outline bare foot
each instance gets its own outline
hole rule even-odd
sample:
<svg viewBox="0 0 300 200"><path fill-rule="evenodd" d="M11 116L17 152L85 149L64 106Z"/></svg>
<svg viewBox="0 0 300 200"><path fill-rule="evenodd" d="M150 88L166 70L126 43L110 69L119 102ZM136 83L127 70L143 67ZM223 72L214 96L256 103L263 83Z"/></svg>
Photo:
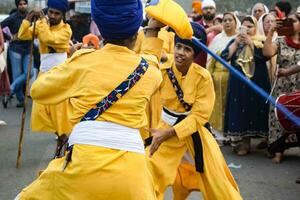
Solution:
<svg viewBox="0 0 300 200"><path fill-rule="evenodd" d="M275 157L273 158L272 159L272 163L275 164L280 164L282 162L283 154L281 153L275 153Z"/></svg>
<svg viewBox="0 0 300 200"><path fill-rule="evenodd" d="M261 141L257 146L257 149L264 149L268 147L268 142L265 140Z"/></svg>
<svg viewBox="0 0 300 200"><path fill-rule="evenodd" d="M242 156L249 154L250 151L247 149L241 149L237 151L237 155Z"/></svg>

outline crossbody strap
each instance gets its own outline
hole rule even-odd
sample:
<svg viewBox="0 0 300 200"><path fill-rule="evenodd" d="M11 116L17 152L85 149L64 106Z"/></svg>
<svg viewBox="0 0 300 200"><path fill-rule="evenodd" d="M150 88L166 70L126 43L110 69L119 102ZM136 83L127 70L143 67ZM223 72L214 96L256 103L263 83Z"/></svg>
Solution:
<svg viewBox="0 0 300 200"><path fill-rule="evenodd" d="M178 98L178 99L185 109L186 111L190 111L192 107L192 106L185 102L183 98L184 95L182 90L178 82L172 69L170 68L166 70L169 78L172 84Z"/></svg>
<svg viewBox="0 0 300 200"><path fill-rule="evenodd" d="M147 70L149 65L148 65L147 61L143 58L142 59L138 66L127 78L127 79L120 84L112 91L98 103L95 107L88 111L85 115L81 120L82 121L91 121L95 120L104 112L108 109L115 103L125 94L138 82L145 73Z"/></svg>

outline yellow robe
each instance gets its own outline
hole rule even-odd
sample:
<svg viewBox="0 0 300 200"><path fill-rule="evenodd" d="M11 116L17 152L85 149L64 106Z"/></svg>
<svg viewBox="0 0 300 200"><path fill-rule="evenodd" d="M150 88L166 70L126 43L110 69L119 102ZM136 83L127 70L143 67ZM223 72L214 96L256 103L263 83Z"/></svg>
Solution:
<svg viewBox="0 0 300 200"><path fill-rule="evenodd" d="M66 199L79 200L95 199L100 200L156 200L151 174L147 167L145 155L131 152L88 145L74 145L72 159L64 171L62 169L65 157L53 160L39 178L21 192L19 200L40 199L62 200ZM125 80L139 64L141 57L134 52L125 47L110 44L106 44L101 50L80 50L64 63L41 75L32 86L31 95L34 100L42 104L55 104L69 99L68 110L72 126L78 123L85 114L118 85ZM100 116L96 121L109 121L132 128L141 128L147 125L146 106L152 95L158 88L162 80L160 72L157 68L158 60L150 56L149 68L139 81L120 99ZM147 38L143 41L148 44L149 49L142 52L150 52L159 58L161 53L162 41L156 38Z"/></svg>
<svg viewBox="0 0 300 200"><path fill-rule="evenodd" d="M51 133L57 132L59 135L69 133L71 132L71 125L69 121L67 108L68 102L61 102L55 105L43 105L39 104L35 101L33 101L32 111L31 118L31 125L32 131L50 132ZM49 47L53 48L57 53L63 53L68 51L69 45L69 41L71 37L72 33L70 26L62 21L57 25L53 26L49 26L45 19L43 19L36 22L36 27L35 34L39 41L39 49L41 54L49 53ZM33 32L33 28L28 20L23 20L22 24L19 31L18 36L21 40L26 40L31 39Z"/></svg>
<svg viewBox="0 0 300 200"><path fill-rule="evenodd" d="M148 117L148 128L156 128L160 120L162 107L160 101L160 96L158 92L156 92L151 98L150 102L149 103L146 108L146 112ZM174 52L174 40L175 34L172 32L168 32L165 28L161 28L161 29L158 34L158 38L160 38L163 42L163 48L162 50L164 55L166 55ZM134 49L135 52L139 54L143 48L142 45L143 41L145 37L143 30L140 30L138 33L137 40ZM144 140L151 136L150 135L149 132L144 129L140 130L141 135Z"/></svg>
<svg viewBox="0 0 300 200"><path fill-rule="evenodd" d="M216 96L213 112L209 120L212 127L217 130L222 132L224 129L224 116L226 103L227 89L229 76L229 72L223 65L212 58L210 62L209 61L208 69L211 74L213 79Z"/></svg>
<svg viewBox="0 0 300 200"><path fill-rule="evenodd" d="M194 63L190 67L188 72L184 77L177 69L172 61L173 65L165 65L161 67L163 77L163 81L161 85L160 90L162 101L162 105L170 110L177 112L185 112L185 110L179 101L167 74L165 69L172 67L176 77L184 93L184 101L193 105L191 112L184 120L174 126L177 137L173 137L162 143L159 148L149 160L149 167L154 178L155 186L159 193L159 199L163 199L164 194L166 187L174 184L175 180L178 181L176 178L177 173L180 174L180 169L185 166L181 165L182 158L186 151L194 158L194 150L191 135L198 130L202 141L204 162L204 173L200 173L192 172L195 180L191 179L184 186L200 190L206 200L238 200L242 199L239 193L238 187L227 165L218 145L212 135L203 125L209 120L214 104L215 96L212 79L207 70ZM164 129L170 128L170 126L161 120L157 128Z"/></svg>

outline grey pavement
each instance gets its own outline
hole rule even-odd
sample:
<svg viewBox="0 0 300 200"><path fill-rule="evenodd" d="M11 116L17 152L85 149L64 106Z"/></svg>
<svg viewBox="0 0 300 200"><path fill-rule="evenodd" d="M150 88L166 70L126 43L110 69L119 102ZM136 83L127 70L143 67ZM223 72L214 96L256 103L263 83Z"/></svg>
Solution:
<svg viewBox="0 0 300 200"><path fill-rule="evenodd" d="M4 109L0 105L0 120L6 120L7 126L0 126L0 200L10 200L14 198L18 192L36 178L38 171L45 168L53 155L56 142L54 135L48 134L43 134L31 133L29 128L30 114L30 107L27 114L21 167L17 170L15 167L22 109L16 108L13 103L8 109ZM265 151L254 149L255 145L260 141L255 140L253 146L251 154L244 157L240 157L233 154L228 146L222 147L222 150L226 159L227 163L234 167L231 170L239 185L242 196L246 200L300 200L300 185L295 183L296 178L300 176L300 152L298 147L287 151L283 164L275 165L265 156ZM202 199L200 192L194 192L189 196L188 200ZM170 189L168 189L165 200L172 199Z"/></svg>

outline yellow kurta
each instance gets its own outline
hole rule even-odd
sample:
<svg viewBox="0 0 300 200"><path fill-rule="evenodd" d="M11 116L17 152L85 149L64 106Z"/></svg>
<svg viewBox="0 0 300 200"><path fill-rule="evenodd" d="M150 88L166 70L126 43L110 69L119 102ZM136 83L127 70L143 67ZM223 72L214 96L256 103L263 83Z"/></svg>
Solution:
<svg viewBox="0 0 300 200"><path fill-rule="evenodd" d="M196 180L192 182L189 181L183 186L197 188L201 191L206 200L238 200L242 199L237 185L229 170L218 145L210 132L202 126L209 120L213 107L215 98L213 83L209 72L205 69L194 63L190 67L188 72L184 77L177 69L172 61L173 65L166 65L162 67L163 81L160 89L163 106L175 112L185 112L185 110L179 101L171 82L169 79L165 69L171 66L180 85L184 94L184 101L193 105L191 112L184 120L174 126L177 137L173 137L162 143L158 150L149 161L149 165L151 172L154 177L155 185L160 193L159 199L163 199L164 192L167 186L174 184L177 173L184 154L187 150L194 158L194 150L191 135L198 130L202 141L204 162L204 173L191 172ZM157 128L166 129L171 127L162 120ZM182 164L181 169L185 166Z"/></svg>
<svg viewBox="0 0 300 200"><path fill-rule="evenodd" d="M148 117L148 128L156 128L160 120L162 107L160 101L160 96L158 92L156 92L151 98L150 102L149 103L146 108L146 112ZM174 40L175 34L172 32L168 32L165 28L161 28L161 29L158 34L158 38L160 38L163 42L163 54L169 54L174 52ZM142 48L143 50L142 44L145 37L143 30L140 30L138 33L137 40L135 45L134 50L137 53L141 53ZM140 130L141 135L144 140L150 137L149 132L144 129Z"/></svg>
<svg viewBox="0 0 300 200"><path fill-rule="evenodd" d="M39 199L50 199L61 200L65 199L80 200L90 199L105 200L156 200L151 175L147 167L145 155L131 152L87 145L74 145L72 160L62 173L62 168L65 157L51 161L47 168L39 178L21 192L20 200ZM125 47L107 44L101 50L80 50L64 63L41 75L33 85L31 91L32 98L39 103L46 104L55 104L69 99L68 110L72 126L79 122L86 113L128 77L139 64L141 57ZM100 116L96 121L107 121L138 129L147 125L146 106L152 95L158 88L162 80L160 72L157 68L158 59L151 59L149 68L139 81L120 99ZM150 47L145 52L150 52L159 58L161 53L162 41L156 38L146 38L144 47Z"/></svg>
<svg viewBox="0 0 300 200"><path fill-rule="evenodd" d="M222 64L218 62L214 59L211 59L210 63L209 61L208 69L211 74L213 79L215 92L216 94L216 98L214 106L213 112L209 120L212 127L217 130L222 132L224 129L224 116L226 103L227 89L229 76L229 72Z"/></svg>
<svg viewBox="0 0 300 200"><path fill-rule="evenodd" d="M55 132L60 135L63 134L67 134L71 132L71 126L70 121L67 114L68 114L67 108L68 102L61 102L55 105L42 105L34 101L32 106L31 125L32 131L48 132L53 133ZM62 21L57 25L53 26L49 26L45 19L36 22L36 27L35 34L39 41L39 49L41 54L49 53L53 48L56 53L62 53L67 52L69 45L69 41L71 37L72 33L70 26ZM33 28L27 20L24 19L19 31L18 36L21 40L31 39L33 32Z"/></svg>

